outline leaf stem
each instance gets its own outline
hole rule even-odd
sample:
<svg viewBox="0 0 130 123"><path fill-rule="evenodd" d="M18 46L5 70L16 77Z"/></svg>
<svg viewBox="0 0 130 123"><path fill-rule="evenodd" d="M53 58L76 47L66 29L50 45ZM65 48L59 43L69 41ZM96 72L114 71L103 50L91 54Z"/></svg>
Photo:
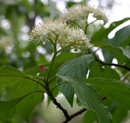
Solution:
<svg viewBox="0 0 130 123"><path fill-rule="evenodd" d="M10 106L12 107L19 103L21 101L26 97L31 94L34 93L38 92L47 93L47 92L39 90L34 90L36 91L33 91L27 94L20 98L17 102Z"/></svg>
<svg viewBox="0 0 130 123"><path fill-rule="evenodd" d="M26 95L25 96L25 97L33 93L39 92L46 93L47 93L47 92L40 90L37 90L33 91L29 93Z"/></svg>
<svg viewBox="0 0 130 123"><path fill-rule="evenodd" d="M46 89L46 87L40 82L27 76L23 76L13 75L0 75L0 76L4 77L2 76L9 76L13 77L11 76L17 77L29 79L35 82L36 82Z"/></svg>
<svg viewBox="0 0 130 123"><path fill-rule="evenodd" d="M64 82L58 83L58 84L54 86L51 90L51 92L58 86L62 84L67 83L66 81Z"/></svg>
<svg viewBox="0 0 130 123"><path fill-rule="evenodd" d="M28 77L24 77L26 78L36 82L42 86L46 89L46 87L40 82L34 79Z"/></svg>
<svg viewBox="0 0 130 123"><path fill-rule="evenodd" d="M30 77L39 79L40 80L44 81L44 79L40 77L36 76L33 76L29 75Z"/></svg>
<svg viewBox="0 0 130 123"><path fill-rule="evenodd" d="M55 79L56 79L57 76L53 77L53 78L49 80L48 85L49 87L50 82Z"/></svg>

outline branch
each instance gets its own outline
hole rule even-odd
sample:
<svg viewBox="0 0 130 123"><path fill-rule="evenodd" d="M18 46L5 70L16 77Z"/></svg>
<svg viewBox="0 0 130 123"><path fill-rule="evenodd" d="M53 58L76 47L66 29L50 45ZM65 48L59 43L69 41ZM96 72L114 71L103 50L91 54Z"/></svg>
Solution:
<svg viewBox="0 0 130 123"><path fill-rule="evenodd" d="M70 118L71 119L67 119L61 123L69 123L67 122L73 119L73 118L81 114L87 110L86 108L82 108L82 109L69 116ZM106 97L102 97L102 100L106 99Z"/></svg>
<svg viewBox="0 0 130 123"><path fill-rule="evenodd" d="M47 93L50 97L50 98L57 107L58 108L61 110L66 118L66 119L70 119L70 117L66 109L63 108L60 103L57 102L57 101L50 90L51 89L47 86L47 82L46 85L46 89Z"/></svg>
<svg viewBox="0 0 130 123"><path fill-rule="evenodd" d="M68 123L68 121L69 121L75 117L81 114L87 110L88 109L83 108L82 109L69 116L71 118L64 120L66 121L61 122L64 123Z"/></svg>
<svg viewBox="0 0 130 123"><path fill-rule="evenodd" d="M57 107L58 108L61 110L62 110L63 113L67 120L70 121L71 120L69 115L66 109L63 108L60 103L59 104L55 98L51 98L53 102Z"/></svg>
<svg viewBox="0 0 130 123"><path fill-rule="evenodd" d="M116 64L112 63L102 62L104 61L100 60L98 55L93 54L95 58L95 60L103 65L115 66L123 68L128 70L129 71L130 71L130 67L129 67L125 65Z"/></svg>

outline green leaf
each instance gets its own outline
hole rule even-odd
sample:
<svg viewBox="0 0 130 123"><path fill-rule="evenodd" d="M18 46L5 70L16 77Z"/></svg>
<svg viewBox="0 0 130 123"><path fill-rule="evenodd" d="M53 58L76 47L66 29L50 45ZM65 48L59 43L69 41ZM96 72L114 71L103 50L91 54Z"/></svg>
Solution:
<svg viewBox="0 0 130 123"><path fill-rule="evenodd" d="M93 116L91 110L87 110L83 118L83 123L93 123L95 121Z"/></svg>
<svg viewBox="0 0 130 123"><path fill-rule="evenodd" d="M91 68L89 74L89 78L98 77L100 77L110 79L120 79L120 77L118 73L113 69L109 66L104 66L102 67L99 63L95 62L95 63ZM95 71L96 69L96 73Z"/></svg>
<svg viewBox="0 0 130 123"><path fill-rule="evenodd" d="M82 53L72 53L68 52L64 52L60 54L56 57L55 62L62 62L60 61L65 62L67 62L65 61L71 60L82 55Z"/></svg>
<svg viewBox="0 0 130 123"><path fill-rule="evenodd" d="M130 18L125 18L119 21L112 22L108 28L107 29L102 26L101 27L99 31L95 32L93 36L91 38L90 42L93 43L102 42L106 40L108 36L109 33L114 29L123 23L129 20L130 20Z"/></svg>
<svg viewBox="0 0 130 123"><path fill-rule="evenodd" d="M72 108L73 104L74 92L68 83L65 83L58 86L59 89L63 94L71 106ZM64 81L60 78L58 78L58 83L60 83Z"/></svg>
<svg viewBox="0 0 130 123"><path fill-rule="evenodd" d="M22 109L20 113L23 113L21 112L25 113L24 115L25 115L29 116L28 115L27 113L31 113L30 112L29 108L30 110L31 108L31 112L32 110L34 107L34 105L37 105L34 103L36 103L36 99L35 102L30 102L31 100L32 101L34 101L34 99L32 98L29 100L26 99L26 98L30 98L31 93L30 93L26 95L25 95L22 97L20 97L16 99L8 101L0 101L0 120L6 120L11 118L15 115L13 114L19 113L19 108L18 110L16 106L17 106L20 108ZM22 103L22 106L21 104L22 101L24 100L25 97L25 100L24 102L26 103ZM40 101L37 97L38 101L37 102L41 102L41 98ZM21 106L23 107L19 107L20 106ZM30 107L25 107L28 106ZM29 101L29 102L27 102L27 101ZM27 112L26 114L26 112L27 110ZM28 96L29 94L29 97ZM29 104L30 103L30 106Z"/></svg>
<svg viewBox="0 0 130 123"><path fill-rule="evenodd" d="M6 84L6 89L4 95L3 93L3 97L2 97L4 101L6 101L12 99L13 99L24 96L25 95L30 92L37 90L44 90L43 86L42 86L39 84L41 80L38 81L36 77L34 80L32 76L32 78L26 75L26 74L15 68L9 67L4 67L0 68L0 87L4 87Z"/></svg>
<svg viewBox="0 0 130 123"><path fill-rule="evenodd" d="M128 110L125 108L123 107L125 106L117 105L114 109L114 111L112 113L113 119L112 123L122 123L123 120L127 115Z"/></svg>
<svg viewBox="0 0 130 123"><path fill-rule="evenodd" d="M122 53L122 52L118 52L116 56L116 60L117 59L119 64L125 65L129 67L130 67L130 59L126 57L121 57ZM128 70L120 67L121 68L117 67L119 68L115 68L119 70L124 79L127 79L129 75L127 74L128 72Z"/></svg>
<svg viewBox="0 0 130 123"><path fill-rule="evenodd" d="M115 37L111 39L107 39L105 42L113 46L119 47L119 45L120 47L123 42L124 41L128 38L130 37L130 25L128 26L127 26L123 28L116 32L115 36L113 36ZM112 60L112 56L111 55L107 50L103 49L103 55L106 62L111 62Z"/></svg>
<svg viewBox="0 0 130 123"><path fill-rule="evenodd" d="M6 66L7 67L1 67L0 70L0 88L4 87L6 85L10 86L13 85L18 82L22 80L22 79L27 77L26 74L25 74L19 70L18 69Z"/></svg>
<svg viewBox="0 0 130 123"><path fill-rule="evenodd" d="M115 54L114 47L109 44L108 44L104 42L100 42L93 45L96 47L98 47L102 49L104 48L110 52L113 57L115 57Z"/></svg>
<svg viewBox="0 0 130 123"><path fill-rule="evenodd" d="M74 59L64 63L58 70L57 75L74 76L75 77L82 78L86 78L86 76L88 69L90 63L94 60L93 55L89 54L87 55L82 56L78 58L76 58Z"/></svg>
<svg viewBox="0 0 130 123"><path fill-rule="evenodd" d="M129 25L125 27L124 27L116 32L115 36L114 37L114 38L106 40L105 42L113 46L117 46L117 47L121 45L125 39L126 40L130 35L130 25Z"/></svg>
<svg viewBox="0 0 130 123"><path fill-rule="evenodd" d="M116 58L119 64L126 65L124 66L130 67L130 63L129 65L130 61L130 49L128 49L121 47L113 47L117 50L115 51L118 51L116 55ZM120 69L118 66L118 69L124 77L123 73L124 75L127 71L128 73L128 70L120 67Z"/></svg>
<svg viewBox="0 0 130 123"><path fill-rule="evenodd" d="M101 78L95 78L91 79L87 79L85 80L86 82L92 84L95 88L96 86L97 91L103 96L107 97L107 98L120 104L124 106L128 109L130 109L130 99L128 98L130 94L130 87L118 80L105 79Z"/></svg>
<svg viewBox="0 0 130 123"><path fill-rule="evenodd" d="M10 67L2 67L0 70L0 86L1 84L3 88L5 85L5 91L1 99L3 101L9 101L13 100L18 99L21 97L25 97L25 95L28 95L28 93L38 91L42 91L43 93L45 89L39 84L41 80L38 80L35 76L35 79L29 77L24 73L14 68ZM34 94L27 96L26 98L19 103L18 109L16 109L19 114L25 119L27 120L29 112L30 114L31 112L36 105L37 103L42 102L43 98L43 94ZM14 109L10 109L11 113L12 111ZM26 109L24 108L25 106L27 107ZM11 116L9 117L13 116L12 114Z"/></svg>
<svg viewBox="0 0 130 123"><path fill-rule="evenodd" d="M13 98L16 93L17 95L16 91L17 93L17 89L20 84L21 83L17 83L12 86L7 86L6 85L5 90L1 98L2 101L8 101L16 98Z"/></svg>
<svg viewBox="0 0 130 123"><path fill-rule="evenodd" d="M124 47L119 47L119 49L121 49L123 53L123 55L124 55L130 59L130 49L122 48Z"/></svg>
<svg viewBox="0 0 130 123"><path fill-rule="evenodd" d="M81 79L73 77L67 76L58 76L61 77L65 82L66 80L71 87L72 87L78 98L78 100L80 103L84 108L93 110L92 112L97 122L102 123L111 123L112 119L112 118L109 112L108 111L107 107L104 106L102 102L102 100L98 93L93 87L94 86L92 86ZM97 114L98 112L98 116Z"/></svg>
<svg viewBox="0 0 130 123"><path fill-rule="evenodd" d="M68 53L62 53L57 56L53 65L50 78L54 77L56 74L58 68L65 62L76 57L80 56L82 54L78 53L70 53L66 52ZM24 73L35 76L38 74L36 73L40 73L39 67L37 66L35 67L29 68L25 70L24 69ZM49 67L50 65L50 63L46 64L43 64L43 67ZM48 69L46 69L45 75L45 77L48 71Z"/></svg>
<svg viewBox="0 0 130 123"><path fill-rule="evenodd" d="M121 47L129 47L130 35L127 39L122 42Z"/></svg>
<svg viewBox="0 0 130 123"><path fill-rule="evenodd" d="M19 102L18 105L14 106L16 107L17 114L18 112L27 122L29 119L28 120L29 116L29 115L37 104L40 103L44 102L43 101L44 95L44 93L39 93L35 92L37 93L33 93L29 95Z"/></svg>
<svg viewBox="0 0 130 123"><path fill-rule="evenodd" d="M81 78L86 78L86 75L88 71L88 67L89 65L93 60L94 59L92 55L90 54L86 55L85 55L74 59L64 63L63 66L62 64L58 70L57 75L69 76L73 76ZM58 86L60 90L64 95L72 107L73 101L74 93L70 86L66 83L64 84L62 84ZM58 79L58 83L62 82L62 80L60 79ZM66 90L67 88L67 92Z"/></svg>
<svg viewBox="0 0 130 123"><path fill-rule="evenodd" d="M40 90L45 91L45 90L41 85L37 83L27 79L25 79L21 80L20 82L18 82L12 86L6 86L5 91L1 99L3 101L5 101L15 99L19 97L21 97L33 91Z"/></svg>
<svg viewBox="0 0 130 123"><path fill-rule="evenodd" d="M20 100L23 98L21 96L20 98L9 101L0 101L0 120L6 120L11 118L15 115L13 114L16 114L16 111L14 107L19 101Z"/></svg>
<svg viewBox="0 0 130 123"><path fill-rule="evenodd" d="M126 48L113 46L104 42L100 42L102 43L96 43L94 46L102 48L105 48L103 49L104 53L107 53L111 56L116 57L117 51L121 52L123 55L130 59L130 49L128 49ZM106 58L106 62L107 60L108 62L110 57L107 56L103 56ZM109 52L108 53L108 51L109 51ZM111 60L111 59L110 58L110 60Z"/></svg>

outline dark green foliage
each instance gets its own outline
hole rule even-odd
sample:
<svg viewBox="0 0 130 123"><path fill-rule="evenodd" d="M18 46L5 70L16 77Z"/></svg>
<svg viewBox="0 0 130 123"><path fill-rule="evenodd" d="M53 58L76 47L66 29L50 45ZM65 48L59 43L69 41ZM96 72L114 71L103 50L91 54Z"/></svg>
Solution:
<svg viewBox="0 0 130 123"><path fill-rule="evenodd" d="M108 79L96 78L94 79L86 79L85 81L88 83L92 84L98 91L102 96L107 97L107 98L120 104L129 109L130 109L130 99L128 97L130 94L130 87L120 81L115 79L116 80L112 79Z"/></svg>
<svg viewBox="0 0 130 123"><path fill-rule="evenodd" d="M41 85L36 82L36 79L34 79L28 76L22 72L14 68L8 67L2 67L0 70L0 79L1 83L0 86L1 88L6 86L5 91L5 92L2 97L0 103L1 103L0 114L1 112L0 119L3 120L10 119L15 113L19 113L24 119L28 120L28 114L30 114L36 105L37 103L41 103L43 100L43 96L44 96L42 91L44 91L44 89ZM41 92L40 94L37 92ZM4 114L3 112L4 110ZM37 93L34 93L35 92Z"/></svg>
<svg viewBox="0 0 130 123"><path fill-rule="evenodd" d="M130 18L125 18L119 21L116 21L110 24L109 28L103 28L105 26L99 25L100 29L89 35L90 35L90 43L92 43L94 47L98 47L103 55L105 62L110 63L109 65L105 65L100 63L96 60L95 55L98 53L92 49L90 54L76 53L71 53L69 48L67 48L57 54L51 69L50 68L51 63L47 58L47 56L51 57L54 52L54 48L52 44L47 43L44 47L42 43L37 44L28 41L26 37L36 23L36 18L40 16L43 20L45 16L46 17L52 17L52 19L57 17L59 12L55 5L52 6L44 4L41 0L34 0L34 3L29 2L29 0L15 0L12 2L8 0L2 0L0 3L0 19L1 23L0 32L0 39L7 36L12 39L12 49L10 53L8 48L4 50L0 49L0 118L0 123L6 121L10 123L18 122L10 118L20 117L23 118L21 122L24 122L23 119L28 122L29 122L33 110L38 103L42 103L46 92L48 93L48 102L49 104L52 100L54 103L54 99L61 91L71 106L73 106L73 99L75 94L77 97L77 102L79 106L87 109L87 110L83 118L83 123L93 123L95 120L99 123L121 123L127 115L130 108L130 71L123 66L130 67L130 25L122 28L117 31L112 39L107 38L110 33L119 26L130 19ZM66 3L67 9L75 4L83 4L86 2L80 2L68 1ZM43 65L43 67L48 67L43 76L39 69L38 65ZM113 68L111 64L113 60L115 58L120 65ZM7 29L2 27L2 21L6 20L9 25ZM40 49L45 51L41 53L38 49L40 44L41 45ZM47 76L50 69L50 76ZM48 83L45 81L48 77ZM103 97L107 98L104 100L101 98ZM99 56L100 59L100 53Z"/></svg>
<svg viewBox="0 0 130 123"><path fill-rule="evenodd" d="M91 85L86 83L81 79L73 77L63 76L58 76L60 77L65 81L69 82L68 83L73 89L76 94L80 105L84 107L85 108L90 109L90 110L94 116L96 120L99 123L99 122L101 123L106 122L111 123L112 119L112 118L106 107L102 104L102 101L100 96L96 90Z"/></svg>
<svg viewBox="0 0 130 123"><path fill-rule="evenodd" d="M57 76L58 75L71 76L81 78L83 79L86 78L86 74L87 74L89 68L89 64L94 60L93 56L90 54L86 55L85 55L74 59L64 63L58 70ZM74 93L73 91L67 83L59 85L59 88L63 94L64 94L71 106L73 105L73 99ZM63 81L60 79L58 79L59 84L61 82Z"/></svg>

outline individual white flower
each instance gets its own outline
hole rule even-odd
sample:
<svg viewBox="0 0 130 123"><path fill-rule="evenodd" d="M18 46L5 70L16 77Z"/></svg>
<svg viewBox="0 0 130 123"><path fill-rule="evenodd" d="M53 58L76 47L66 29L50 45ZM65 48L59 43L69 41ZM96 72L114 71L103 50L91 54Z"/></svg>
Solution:
<svg viewBox="0 0 130 123"><path fill-rule="evenodd" d="M84 32L78 29L70 28L70 26L68 26L66 22L62 22L61 20L54 20L56 21L51 21L40 23L31 31L30 40L34 40L38 42L42 42L45 46L45 42L47 41L53 44L53 45L57 45L58 42L62 48L70 47L71 48L72 48L72 46L75 51L81 48L86 47L84 48L89 48L89 41L85 34L84 33Z"/></svg>

